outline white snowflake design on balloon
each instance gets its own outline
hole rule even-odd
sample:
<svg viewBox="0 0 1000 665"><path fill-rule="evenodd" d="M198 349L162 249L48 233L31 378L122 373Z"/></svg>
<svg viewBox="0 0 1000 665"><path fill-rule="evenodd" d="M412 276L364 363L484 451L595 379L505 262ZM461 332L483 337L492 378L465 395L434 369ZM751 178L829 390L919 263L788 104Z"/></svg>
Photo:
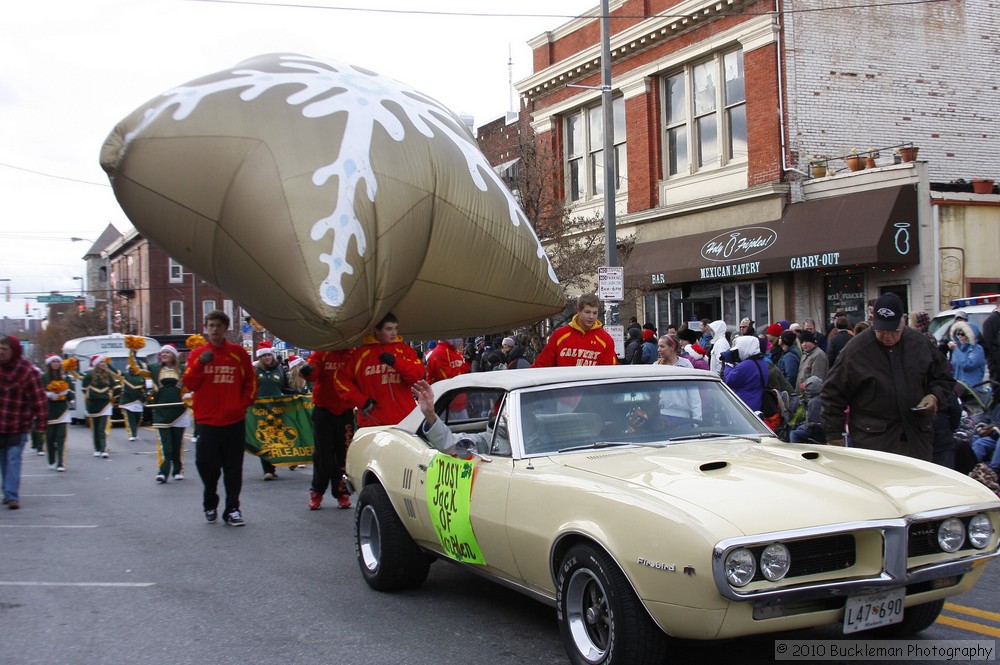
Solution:
<svg viewBox="0 0 1000 665"><path fill-rule="evenodd" d="M429 139L436 132L449 138L464 156L471 180L481 192L487 191L488 181L493 182L506 198L511 223L516 227L523 223L537 244L537 255L546 261L549 277L554 283L558 280L541 244L516 201L480 151L471 135L442 120L441 115L449 117L460 127L460 123L449 110L425 95L395 80L346 64L295 55L283 55L280 59L287 72L265 72L252 69L233 69L231 78L178 87L164 94L159 104L147 110L141 123L124 138L128 142L169 109L175 107L172 118L178 121L187 118L206 97L224 91L245 88L239 95L242 100L251 101L276 86L294 84L298 88L285 99L289 105L300 106L304 117L315 118L346 111L347 124L338 154L333 162L317 169L311 179L316 186L322 186L332 177L338 177L338 194L335 209L327 216L316 221L311 230L311 240L320 241L330 232L334 233L330 254L321 254L321 260L328 265L329 272L320 287L320 298L335 308L344 302L343 276L354 273L346 255L350 239L354 237L359 254L364 255L367 244L363 228L355 211L355 193L362 182L369 200L375 202L378 186L369 159L374 128L379 124L396 142L405 139L406 127L382 102L390 101L399 106L414 128Z"/></svg>

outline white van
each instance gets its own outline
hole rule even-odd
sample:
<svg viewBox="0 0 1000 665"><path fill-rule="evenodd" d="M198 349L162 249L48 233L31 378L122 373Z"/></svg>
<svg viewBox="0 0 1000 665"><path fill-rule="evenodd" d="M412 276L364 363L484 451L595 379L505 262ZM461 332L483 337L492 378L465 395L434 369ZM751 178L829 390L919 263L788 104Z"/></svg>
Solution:
<svg viewBox="0 0 1000 665"><path fill-rule="evenodd" d="M110 358L110 364L117 373L126 373L128 369L128 360L129 350L125 344L125 336L121 334L83 337L70 340L63 345L62 354L64 358L75 358L78 363L77 372L82 375L91 368L90 359L95 355L101 355ZM74 400L70 407L72 422L86 422L86 411L79 381L73 380ZM154 338L143 337L146 345L135 353L139 360L155 362L161 346ZM112 416L112 423L122 422L122 417L118 409L115 409Z"/></svg>

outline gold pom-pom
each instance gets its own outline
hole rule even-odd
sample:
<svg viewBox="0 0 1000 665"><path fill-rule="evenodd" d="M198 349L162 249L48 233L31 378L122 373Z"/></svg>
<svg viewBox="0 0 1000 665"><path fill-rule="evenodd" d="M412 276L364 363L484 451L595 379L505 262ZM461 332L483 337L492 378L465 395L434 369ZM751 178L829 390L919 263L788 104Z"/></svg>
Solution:
<svg viewBox="0 0 1000 665"><path fill-rule="evenodd" d="M79 367L78 362L76 358L70 357L71 358L64 359L62 364L64 370L69 371L74 371Z"/></svg>
<svg viewBox="0 0 1000 665"><path fill-rule="evenodd" d="M190 349L194 349L199 347L205 345L207 342L206 338L200 334L193 334L187 338L186 342L186 346Z"/></svg>
<svg viewBox="0 0 1000 665"><path fill-rule="evenodd" d="M125 335L125 344L128 349L137 350L144 348L145 344L145 339L141 336Z"/></svg>

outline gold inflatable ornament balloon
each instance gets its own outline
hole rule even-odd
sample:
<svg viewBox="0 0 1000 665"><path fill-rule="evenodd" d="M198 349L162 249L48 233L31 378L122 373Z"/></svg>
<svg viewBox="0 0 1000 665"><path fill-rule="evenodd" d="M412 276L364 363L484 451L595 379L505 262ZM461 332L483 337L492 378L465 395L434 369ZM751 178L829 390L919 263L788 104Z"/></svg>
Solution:
<svg viewBox="0 0 1000 665"><path fill-rule="evenodd" d="M399 318L402 332L410 339L450 338L536 321L563 309L565 299L551 266L530 224L458 116L417 90L359 67L297 55L273 54L249 59L232 69L196 79L146 103L119 123L105 141L100 158L120 205L138 230L172 257L232 297L276 336L302 348L335 349L357 345L390 310Z"/></svg>

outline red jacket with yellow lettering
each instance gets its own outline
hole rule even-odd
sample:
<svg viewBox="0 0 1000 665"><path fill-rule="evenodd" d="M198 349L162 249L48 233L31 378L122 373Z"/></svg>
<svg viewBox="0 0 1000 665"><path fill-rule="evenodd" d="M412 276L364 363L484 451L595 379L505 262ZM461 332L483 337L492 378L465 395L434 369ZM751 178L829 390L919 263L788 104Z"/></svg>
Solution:
<svg viewBox="0 0 1000 665"><path fill-rule="evenodd" d="M351 352L350 348L344 350L322 351L314 351L309 355L308 363L313 369L308 381L313 382L313 404L338 415L342 414L352 409L354 405L338 395L335 385L335 373L348 362Z"/></svg>
<svg viewBox="0 0 1000 665"><path fill-rule="evenodd" d="M335 389L338 396L358 410L358 427L397 424L415 408L416 404L410 387L424 376L424 366L412 348L402 342L401 336L390 344L382 344L373 337L368 337L362 346L353 349L347 363L335 372ZM360 411L370 397L376 401L375 407L367 416ZM395 355L395 362L391 367L380 360L380 355L387 352Z"/></svg>
<svg viewBox="0 0 1000 665"><path fill-rule="evenodd" d="M212 426L232 425L245 419L247 410L255 401L257 390L257 379L248 354L242 346L226 341L221 348L206 344L192 351L188 358L182 381L185 388L194 392L193 410L196 423ZM199 362L199 357L210 349L214 358L208 363Z"/></svg>
<svg viewBox="0 0 1000 665"><path fill-rule="evenodd" d="M586 332L581 328L575 315L568 325L559 328L551 334L546 344L531 367L613 365L617 364L614 340L603 328L599 320Z"/></svg>

